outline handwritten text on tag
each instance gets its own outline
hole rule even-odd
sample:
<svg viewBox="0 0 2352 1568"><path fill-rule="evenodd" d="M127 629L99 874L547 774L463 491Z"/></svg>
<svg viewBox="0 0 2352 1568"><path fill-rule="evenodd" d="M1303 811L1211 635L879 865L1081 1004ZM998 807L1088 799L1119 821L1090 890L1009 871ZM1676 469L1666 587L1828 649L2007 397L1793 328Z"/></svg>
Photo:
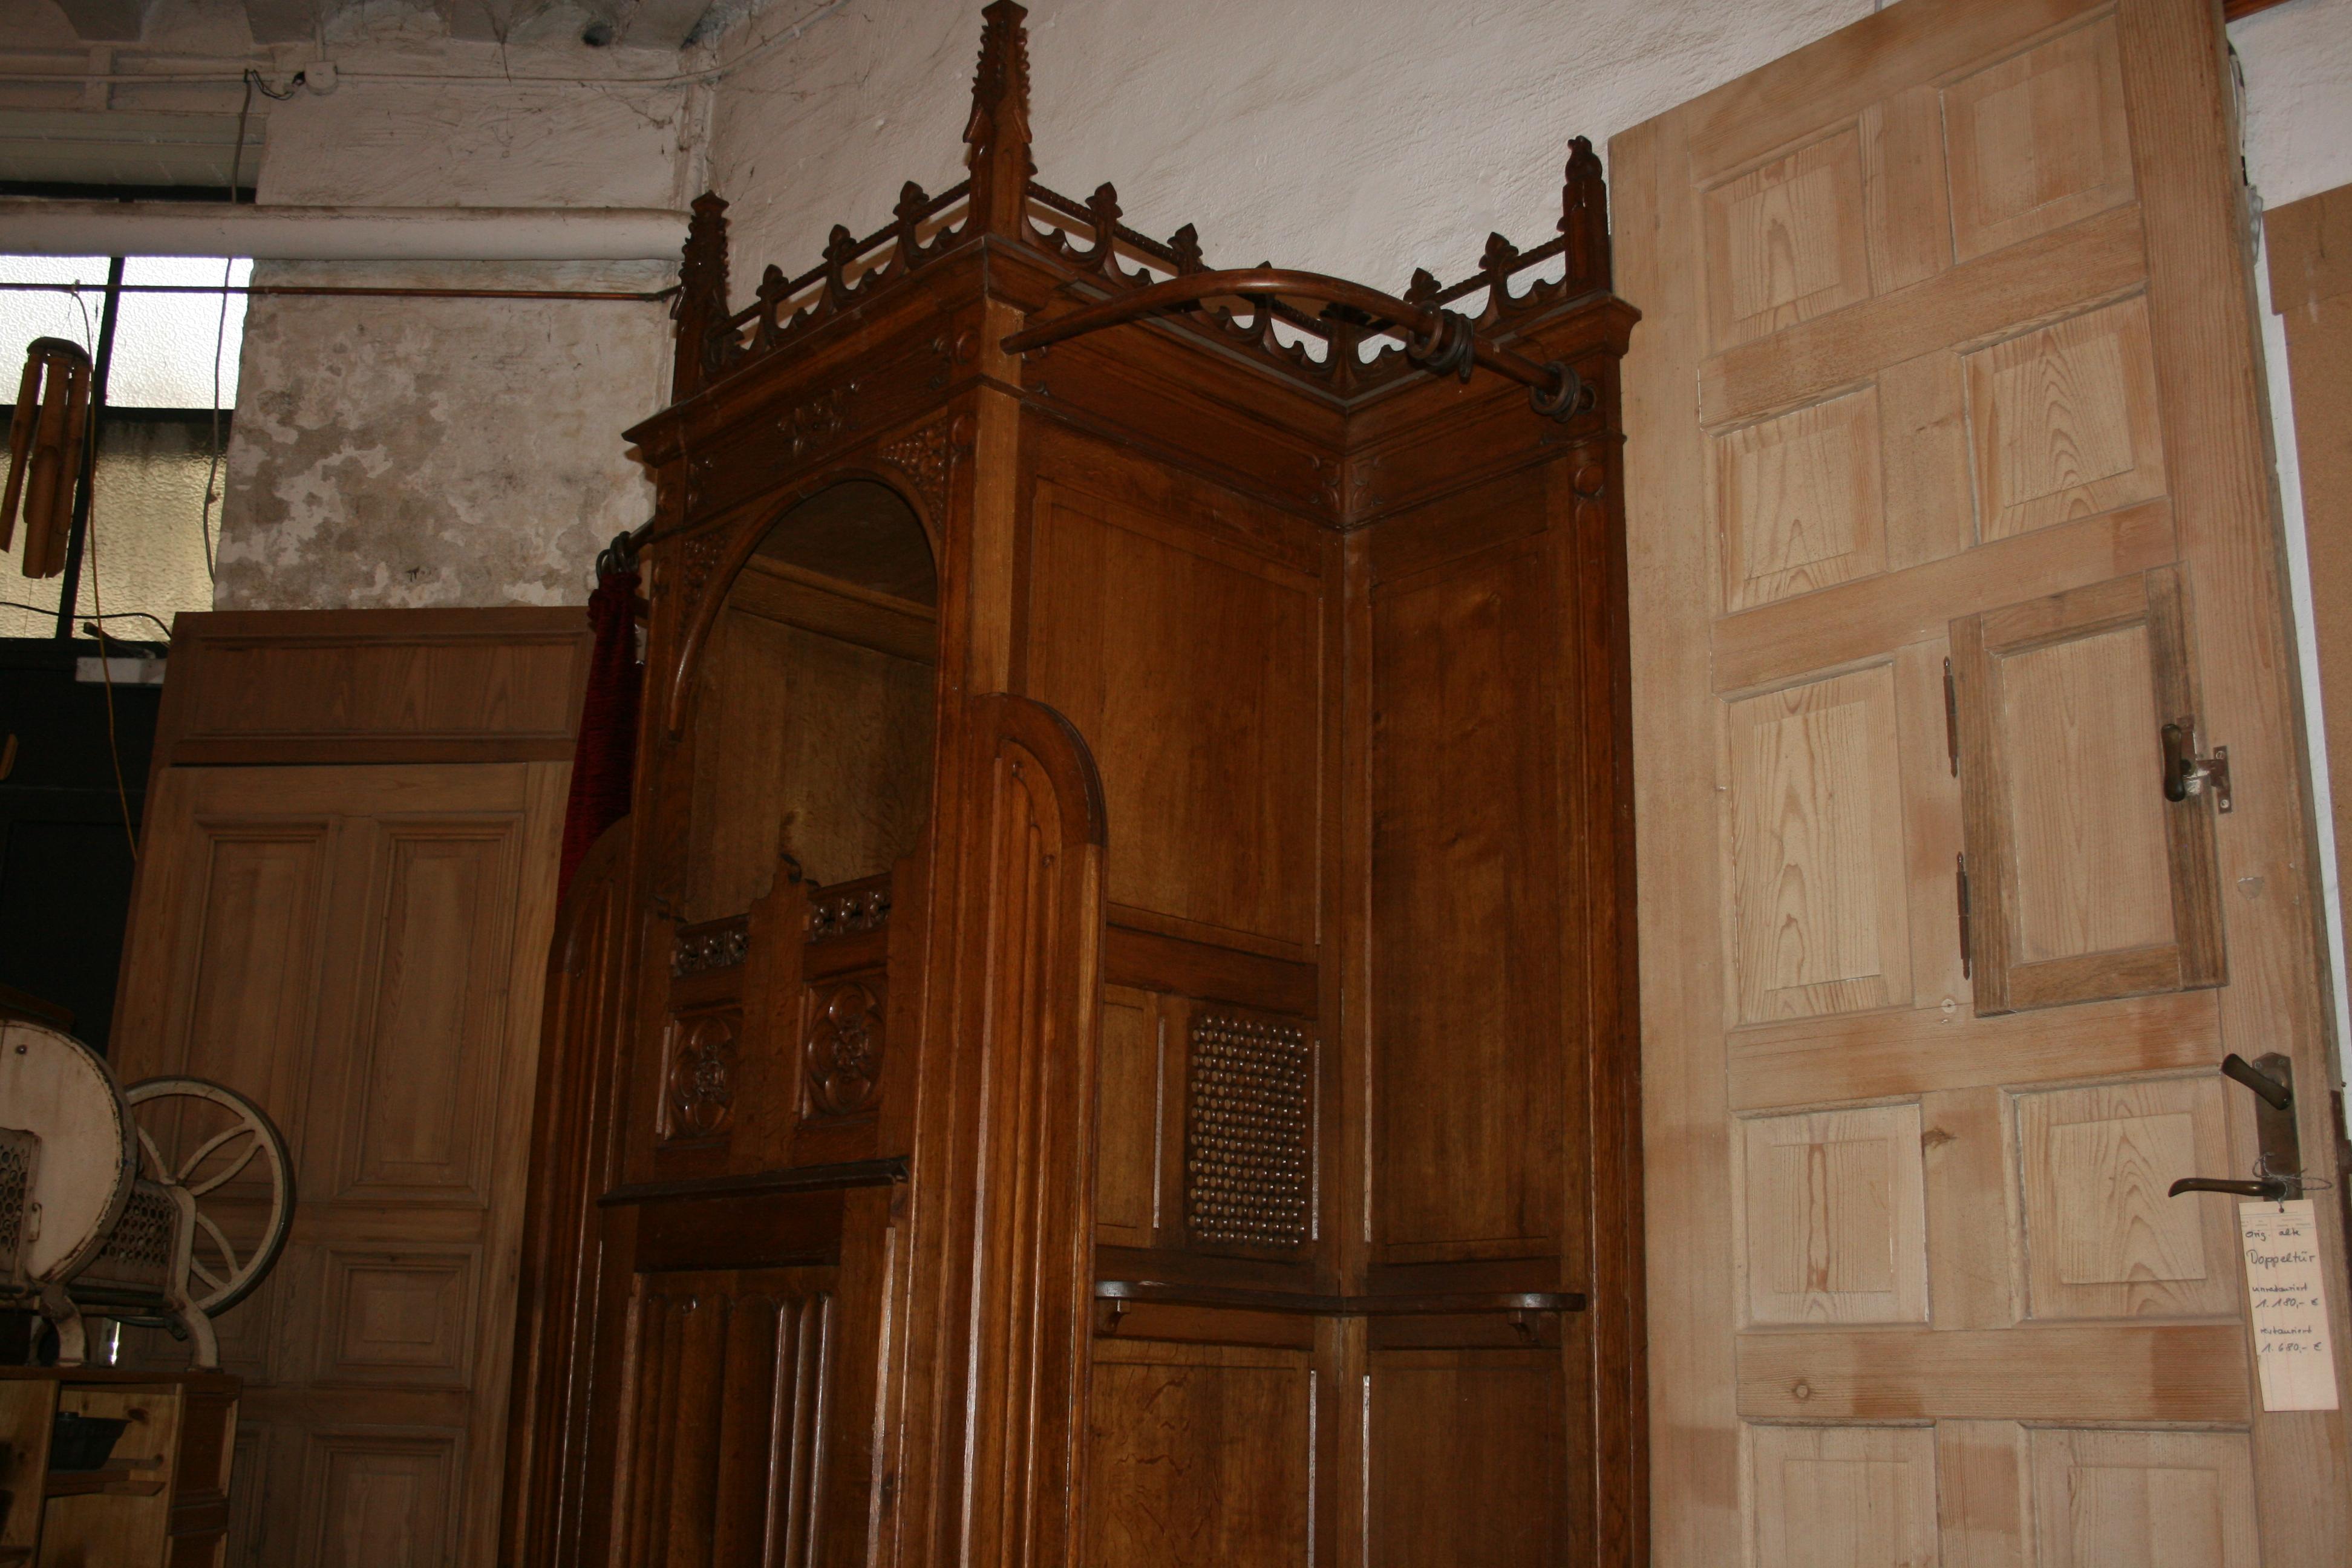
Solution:
<svg viewBox="0 0 2352 1568"><path fill-rule="evenodd" d="M2305 1199L2286 1202L2245 1202L2239 1205L2252 1325L2263 1406L2268 1412L2337 1409L2335 1362L2313 1202Z"/></svg>

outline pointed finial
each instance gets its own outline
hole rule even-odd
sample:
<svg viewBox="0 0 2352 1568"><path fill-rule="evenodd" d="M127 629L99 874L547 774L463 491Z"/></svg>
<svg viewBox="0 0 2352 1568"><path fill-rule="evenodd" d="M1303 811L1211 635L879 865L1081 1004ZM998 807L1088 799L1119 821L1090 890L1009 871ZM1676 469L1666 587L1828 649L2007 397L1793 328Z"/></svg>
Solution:
<svg viewBox="0 0 2352 1568"><path fill-rule="evenodd" d="M708 190L693 201L688 236L682 253L678 292L673 312L677 326L673 367L673 402L689 396L704 384L711 367L711 337L728 316L728 227L724 215L729 204Z"/></svg>
<svg viewBox="0 0 2352 1568"><path fill-rule="evenodd" d="M1563 207L1558 229L1569 237L1564 287L1570 296L1610 285L1612 267L1605 191L1601 162L1587 137L1573 137L1564 174Z"/></svg>
<svg viewBox="0 0 2352 1568"><path fill-rule="evenodd" d="M973 89L971 112L965 133L972 183L971 206L982 232L1016 236L1025 214L1028 183L1035 170L1030 155L1029 72L1024 7L1011 0L996 0L982 10L983 30Z"/></svg>

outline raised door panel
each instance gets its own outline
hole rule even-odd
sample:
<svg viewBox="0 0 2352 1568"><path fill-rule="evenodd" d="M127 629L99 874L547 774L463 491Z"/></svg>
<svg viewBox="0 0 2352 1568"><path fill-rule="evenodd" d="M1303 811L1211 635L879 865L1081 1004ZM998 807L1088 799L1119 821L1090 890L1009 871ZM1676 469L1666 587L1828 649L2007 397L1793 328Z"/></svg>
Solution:
<svg viewBox="0 0 2352 1568"><path fill-rule="evenodd" d="M300 1128L310 1033L316 1025L328 900L333 889L337 825L328 814L290 815L262 798L222 786L224 775L165 773L151 812L149 894L137 910L139 963L126 976L124 1025L111 1052L118 1074L126 1080L184 1072L226 1083L257 1100L289 1136Z"/></svg>
<svg viewBox="0 0 2352 1568"><path fill-rule="evenodd" d="M1978 69L1964 72L1942 92L1956 250L1963 261L2072 223L2133 198L2134 175L2116 26L2104 18Z"/></svg>
<svg viewBox="0 0 2352 1568"><path fill-rule="evenodd" d="M1934 1429L1928 1427L1815 1426L1750 1426L1748 1431L1755 1511L1754 1562L1758 1568L1938 1568L1937 1451Z"/></svg>
<svg viewBox="0 0 2352 1568"><path fill-rule="evenodd" d="M1167 1024L1158 995L1129 987L1105 986L1097 1115L1096 1226L1097 1239L1115 1246L1150 1247L1160 1222L1160 1186L1166 1091Z"/></svg>
<svg viewBox="0 0 2352 1568"><path fill-rule="evenodd" d="M282 1445L282 1436L257 1421L249 1411L239 1410L230 1473L228 1519L222 1568L256 1568L263 1562L268 1535L265 1500L273 1479L272 1456Z"/></svg>
<svg viewBox="0 0 2352 1568"><path fill-rule="evenodd" d="M1307 1353L1268 1349L1097 1341L1089 1398L1083 1563L1150 1563L1157 1568L1286 1568L1310 1561L1312 1548L1316 1377Z"/></svg>
<svg viewBox="0 0 2352 1568"><path fill-rule="evenodd" d="M1402 1263L1538 1255L1556 1247L1559 1172L1540 1152L1556 1148L1563 1084L1556 872L1536 847L1557 843L1553 724L1538 664L1554 638L1541 547L1522 542L1378 585L1370 607L1375 712L1371 737L1373 1211L1381 1262Z"/></svg>
<svg viewBox="0 0 2352 1568"><path fill-rule="evenodd" d="M1725 705L1725 845L1731 897L1734 1016L1742 1023L1900 1005L1911 1000L1909 913L1895 668L1882 666Z"/></svg>
<svg viewBox="0 0 2352 1568"><path fill-rule="evenodd" d="M1706 205L1714 340L1720 348L1767 334L1870 297L1871 284L1864 213L1863 146L1859 130L1848 127L1710 191Z"/></svg>
<svg viewBox="0 0 2352 1568"><path fill-rule="evenodd" d="M2214 1077L2062 1089L2017 1097L2030 1316L2038 1319L2217 1316L2235 1312L2241 1290L2232 1216L2227 1205L2177 1201L2167 1195L2170 1182L2181 1173L2237 1171L2226 1121L2225 1082Z"/></svg>
<svg viewBox="0 0 2352 1568"><path fill-rule="evenodd" d="M436 1568L451 1561L457 1548L457 1491L460 1485L463 1440L459 1436L337 1425L310 1432L304 1456L301 1546L292 1560L321 1568Z"/></svg>
<svg viewBox="0 0 2352 1568"><path fill-rule="evenodd" d="M2243 1433L2041 1429L2031 1434L2038 1568L2256 1568L2264 1561L2258 1529L2251 1447Z"/></svg>
<svg viewBox="0 0 2352 1568"><path fill-rule="evenodd" d="M1743 1158L1736 1176L1742 1192L1740 1254L1746 1274L1748 1321L1754 1323L1925 1322L1927 1317L1927 1238L1920 1108L1905 1105L1786 1117L1760 1118L1745 1122Z"/></svg>
<svg viewBox="0 0 2352 1568"><path fill-rule="evenodd" d="M1568 1464L1570 1415L1560 1357L1555 1352L1532 1352L1375 1351L1366 1380L1367 1562L1381 1568L1507 1568L1571 1560L1570 1486L1561 1479Z"/></svg>
<svg viewBox="0 0 2352 1568"><path fill-rule="evenodd" d="M368 922L369 948L361 954L370 984L355 1024L341 1125L345 1132L336 1196L375 1199L424 1198L484 1204L489 1199L487 1135L496 1121L500 1075L508 1068L499 1047L515 1022L507 1016L514 958L504 942L483 942L481 934L511 928L521 857L514 818L468 819L379 822L378 902Z"/></svg>
<svg viewBox="0 0 2352 1568"><path fill-rule="evenodd" d="M340 1383L389 1383L409 1387L465 1386L470 1377L480 1273L478 1249L469 1247L426 1251L320 1250L320 1336L312 1362L316 1377Z"/></svg>
<svg viewBox="0 0 2352 1568"><path fill-rule="evenodd" d="M1878 389L1874 386L1724 433L1711 446L1715 479L1713 497L1721 537L1724 607L1738 610L1883 572L1888 565Z"/></svg>
<svg viewBox="0 0 2352 1568"><path fill-rule="evenodd" d="M1086 739L1101 771L1110 820L1120 825L1108 847L1109 901L1236 938L1306 950L1318 942L1322 620L1321 584L1314 575L1165 515L1056 485L1040 484L1035 505L1029 598L1029 693L1066 715Z"/></svg>
<svg viewBox="0 0 2352 1568"><path fill-rule="evenodd" d="M1980 538L1989 542L2158 498L2167 491L2152 353L2145 298L2135 298L1981 347L1963 356Z"/></svg>

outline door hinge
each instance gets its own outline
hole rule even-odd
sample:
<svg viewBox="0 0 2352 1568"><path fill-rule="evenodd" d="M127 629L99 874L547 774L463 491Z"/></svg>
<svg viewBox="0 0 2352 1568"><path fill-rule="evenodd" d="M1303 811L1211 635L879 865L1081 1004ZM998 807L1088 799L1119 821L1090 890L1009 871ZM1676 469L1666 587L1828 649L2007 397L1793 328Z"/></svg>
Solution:
<svg viewBox="0 0 2352 1568"><path fill-rule="evenodd" d="M1972 952L1969 885L1965 853L1956 854L1956 895L1959 944L1963 979L1972 978Z"/></svg>
<svg viewBox="0 0 2352 1568"><path fill-rule="evenodd" d="M2211 788L2218 814L2230 815L2233 806L2227 746L2216 747L2210 756L2198 756L2195 716L2186 715L2162 727L2161 736L2164 757L2163 795L2168 803L2182 803Z"/></svg>
<svg viewBox="0 0 2352 1568"><path fill-rule="evenodd" d="M1956 687L1951 659L1948 656L1943 662L1943 684L1948 760L1951 776L1958 777L1959 748L1958 731Z"/></svg>

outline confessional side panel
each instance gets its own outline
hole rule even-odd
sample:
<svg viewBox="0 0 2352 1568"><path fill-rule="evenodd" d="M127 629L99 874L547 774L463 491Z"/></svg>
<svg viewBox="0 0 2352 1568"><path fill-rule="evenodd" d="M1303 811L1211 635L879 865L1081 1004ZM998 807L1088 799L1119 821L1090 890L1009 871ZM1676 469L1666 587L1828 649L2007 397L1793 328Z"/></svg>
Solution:
<svg viewBox="0 0 2352 1568"><path fill-rule="evenodd" d="M1056 426L1034 426L1027 459L1034 478L1025 532L1016 685L1067 716L1085 738L1102 773L1112 831L1108 881L1112 921L1236 950L1311 961L1320 938L1324 729L1333 705L1322 680L1326 563L1313 524L1202 478Z"/></svg>
<svg viewBox="0 0 2352 1568"><path fill-rule="evenodd" d="M1097 1281L1153 1280L1188 1297L1118 1312L1097 1302L1084 1415L1087 1477L1077 1525L1083 1561L1190 1564L1331 1563L1345 1377L1337 1323L1261 1303L1339 1289L1336 1239L1325 1209L1339 1127L1339 1058L1323 1022L1330 997L1320 959L1329 901L1339 553L1318 525L1184 468L1048 423L1030 426L1018 595L1016 687L1067 716L1100 768L1107 810L1108 910L1095 1119L1093 1264Z"/></svg>
<svg viewBox="0 0 2352 1568"><path fill-rule="evenodd" d="M1371 1108L1368 1124L1373 1268L1567 1258L1561 1175L1565 1063L1559 970L1563 915L1553 663L1562 630L1549 576L1545 494L1539 471L1501 478L1376 527L1371 542Z"/></svg>
<svg viewBox="0 0 2352 1568"><path fill-rule="evenodd" d="M1592 1143L1585 1097L1592 1004L1570 977L1603 958L1582 910L1581 866L1609 853L1606 826L1580 825L1564 723L1585 729L1570 649L1583 641L1565 525L1554 528L1555 478L1539 467L1492 478L1374 524L1367 536L1369 977L1363 1127L1348 1180L1366 1192L1364 1287L1372 1296L1559 1289L1595 1295L1589 1221ZM1371 1318L1367 1326L1360 1421L1363 1560L1386 1564L1551 1562L1593 1538L1593 1323L1584 1315L1487 1313Z"/></svg>

